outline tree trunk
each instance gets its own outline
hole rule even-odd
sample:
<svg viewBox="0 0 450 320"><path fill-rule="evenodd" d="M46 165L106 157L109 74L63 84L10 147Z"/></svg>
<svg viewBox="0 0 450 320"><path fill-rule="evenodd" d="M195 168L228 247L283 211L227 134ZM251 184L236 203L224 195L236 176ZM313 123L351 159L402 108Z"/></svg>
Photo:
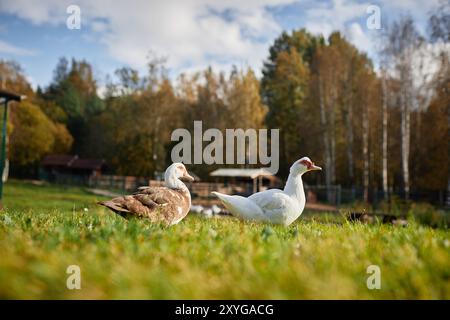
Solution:
<svg viewBox="0 0 450 320"><path fill-rule="evenodd" d="M158 151L156 148L157 142L158 136L157 138L157 133L159 130L160 123L161 121L161 117L157 115L155 122L153 126L153 128L149 128L152 135L152 160L151 158L153 171L153 176L156 177L156 173L161 169L158 166Z"/></svg>
<svg viewBox="0 0 450 320"><path fill-rule="evenodd" d="M3 183L6 183L9 177L9 161L8 157L9 153L9 142L8 129L7 131L8 125L8 113L12 112L11 111L11 109L9 109L6 114L6 118L5 123L6 129L5 134L6 132L5 141L5 159L3 171L1 174L1 178ZM6 108L8 107L5 102L4 108ZM9 108L11 108L10 105Z"/></svg>
<svg viewBox="0 0 450 320"><path fill-rule="evenodd" d="M448 175L447 193L446 205L449 209L450 207L450 171ZM450 111L448 114L448 149L450 155Z"/></svg>
<svg viewBox="0 0 450 320"><path fill-rule="evenodd" d="M362 121L363 145L363 181L364 197L364 201L367 202L369 201L369 125L367 105L363 107Z"/></svg>
<svg viewBox="0 0 450 320"><path fill-rule="evenodd" d="M388 199L388 168L387 164L388 150L388 110L387 108L388 94L386 82L386 76L387 75L383 74L382 83L382 125L382 181L383 195L384 199Z"/></svg>
<svg viewBox="0 0 450 320"><path fill-rule="evenodd" d="M7 159L5 159L5 164L4 169L2 175L2 182L5 183L7 182L9 175L9 160Z"/></svg>
<svg viewBox="0 0 450 320"><path fill-rule="evenodd" d="M327 190L327 201L330 202L332 201L332 194L330 189L331 185L332 172L331 171L331 154L329 140L329 129L327 123L327 119L326 115L325 104L323 94L322 82L319 76L318 84L319 88L319 102L320 106L321 124L324 131L322 136L323 138L323 142L325 150L325 182Z"/></svg>
<svg viewBox="0 0 450 320"><path fill-rule="evenodd" d="M447 189L446 207L449 208L450 208L450 176L449 174Z"/></svg>
<svg viewBox="0 0 450 320"><path fill-rule="evenodd" d="M352 187L354 183L354 172L353 149L353 142L354 138L353 129L353 107L351 102L349 102L346 112L344 116L345 117L346 131L346 136L347 140L346 147L347 160L348 178L351 184Z"/></svg>
<svg viewBox="0 0 450 320"><path fill-rule="evenodd" d="M331 184L334 185L336 184L336 151L335 153L336 147L336 142L335 135L336 137L335 116L335 108L337 101L337 92L336 85L333 89L332 94L332 98L329 112L330 114L329 123L330 133L329 137L330 147L331 172Z"/></svg>
<svg viewBox="0 0 450 320"><path fill-rule="evenodd" d="M404 187L404 191L405 199L409 199L409 191L410 193L409 184L410 184L409 177L409 163L410 141L410 112L408 104L409 102L407 98L406 91L409 89L403 88L401 95L401 105L402 109L401 122L401 137L402 159L402 171Z"/></svg>
<svg viewBox="0 0 450 320"><path fill-rule="evenodd" d="M353 146L354 139L353 126L353 79L354 77L353 66L351 63L349 67L350 68L349 72L345 80L344 87L344 104L343 113L346 129L346 137L347 141L346 145L347 167L348 180L350 181L350 186L353 187L354 183L354 169Z"/></svg>

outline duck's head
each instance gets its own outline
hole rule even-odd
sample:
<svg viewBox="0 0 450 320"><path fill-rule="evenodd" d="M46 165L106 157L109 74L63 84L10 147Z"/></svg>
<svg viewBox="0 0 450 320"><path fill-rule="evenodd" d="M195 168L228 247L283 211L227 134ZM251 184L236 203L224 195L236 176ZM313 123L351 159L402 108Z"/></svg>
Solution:
<svg viewBox="0 0 450 320"><path fill-rule="evenodd" d="M187 181L191 182L195 180L194 179L187 171L186 167L181 163L174 163L168 167L165 172L165 180L168 181L174 179L178 179Z"/></svg>
<svg viewBox="0 0 450 320"><path fill-rule="evenodd" d="M297 175L301 175L309 171L320 170L322 170L322 168L318 166L316 166L308 157L304 157L294 162L295 163L291 166L290 171L291 173Z"/></svg>

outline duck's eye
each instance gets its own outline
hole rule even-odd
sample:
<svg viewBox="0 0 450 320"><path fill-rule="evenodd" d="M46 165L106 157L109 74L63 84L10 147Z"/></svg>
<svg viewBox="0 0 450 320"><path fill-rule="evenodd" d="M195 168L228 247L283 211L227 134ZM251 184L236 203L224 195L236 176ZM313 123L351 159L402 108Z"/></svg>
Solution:
<svg viewBox="0 0 450 320"><path fill-rule="evenodd" d="M309 169L310 169L313 164L311 161L306 160L302 160L300 163L305 166Z"/></svg>

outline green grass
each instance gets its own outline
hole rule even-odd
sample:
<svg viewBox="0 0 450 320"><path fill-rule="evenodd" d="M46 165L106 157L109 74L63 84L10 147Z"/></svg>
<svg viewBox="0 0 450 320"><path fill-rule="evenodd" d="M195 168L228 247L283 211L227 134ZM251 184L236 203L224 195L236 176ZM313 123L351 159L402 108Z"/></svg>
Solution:
<svg viewBox="0 0 450 320"><path fill-rule="evenodd" d="M144 220L125 220L94 204L101 198L89 194L80 188L62 188L54 186L39 186L13 181L7 184L5 192L5 210L0 213L0 298L15 299L107 299L111 298L162 299L317 299L427 299L450 298L450 235L448 229L435 229L412 222L405 228L377 224L367 225L314 218L302 219L288 228L241 222L233 218L220 218L204 219L191 214L178 225L169 228L153 225ZM374 263L381 268L381 290L369 290L366 285L366 268ZM81 267L81 290L66 289L67 267L74 264Z"/></svg>

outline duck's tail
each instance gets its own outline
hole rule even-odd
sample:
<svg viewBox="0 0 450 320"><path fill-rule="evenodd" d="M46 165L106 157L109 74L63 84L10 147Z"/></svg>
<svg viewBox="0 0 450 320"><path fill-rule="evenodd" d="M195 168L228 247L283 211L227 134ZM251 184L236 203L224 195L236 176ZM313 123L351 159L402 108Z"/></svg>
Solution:
<svg viewBox="0 0 450 320"><path fill-rule="evenodd" d="M231 196L224 194L214 191L212 192L211 193L217 197L223 202L224 202L224 204L228 202L227 199L227 198L231 197Z"/></svg>
<svg viewBox="0 0 450 320"><path fill-rule="evenodd" d="M230 210L235 206L237 205L236 200L238 197L240 198L244 198L242 197L233 195L228 195L213 191L211 193L221 200L222 203Z"/></svg>
<svg viewBox="0 0 450 320"><path fill-rule="evenodd" d="M122 207L115 202L113 201L114 199L112 200L104 201L100 201L96 203L99 205L101 205L106 207L116 213L122 216L125 214L130 212L130 211Z"/></svg>
<svg viewBox="0 0 450 320"><path fill-rule="evenodd" d="M217 192L211 192L217 197L218 197L231 214L237 217L244 219L254 219L254 218L262 215L262 211L257 205L247 198L241 196L235 195L227 195Z"/></svg>

